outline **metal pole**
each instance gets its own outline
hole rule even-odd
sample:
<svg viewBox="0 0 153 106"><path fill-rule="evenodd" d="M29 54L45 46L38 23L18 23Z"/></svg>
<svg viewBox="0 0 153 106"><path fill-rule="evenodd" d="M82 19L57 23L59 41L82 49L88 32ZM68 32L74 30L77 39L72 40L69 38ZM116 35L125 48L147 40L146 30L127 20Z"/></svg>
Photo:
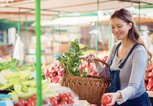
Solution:
<svg viewBox="0 0 153 106"><path fill-rule="evenodd" d="M138 22L138 28L140 32L140 19L141 15L140 17L141 13L141 10L140 12L141 6L139 1L139 15L138 19L139 17Z"/></svg>
<svg viewBox="0 0 153 106"><path fill-rule="evenodd" d="M36 18L35 16L36 20L35 18L36 27L35 25L36 39L36 83L37 87L36 96L36 101L37 99L36 104L38 106L42 106L42 89L41 82L42 78L41 63L41 43L40 39L41 35L41 31L40 18L40 10L41 12L40 5L40 0L35 0L35 4L36 10L35 9Z"/></svg>
<svg viewBox="0 0 153 106"><path fill-rule="evenodd" d="M108 50L111 50L113 41L112 30L111 32L111 27L112 26L108 25L108 33L109 31L108 36Z"/></svg>
<svg viewBox="0 0 153 106"><path fill-rule="evenodd" d="M18 20L19 18L18 25L18 35L20 36L21 23L20 22L20 7L19 9L19 13Z"/></svg>
<svg viewBox="0 0 153 106"><path fill-rule="evenodd" d="M99 0L97 0L97 17L96 28L97 32L96 37L96 55L98 55L98 40L99 28L98 30L99 24L99 18L98 14L99 10Z"/></svg>

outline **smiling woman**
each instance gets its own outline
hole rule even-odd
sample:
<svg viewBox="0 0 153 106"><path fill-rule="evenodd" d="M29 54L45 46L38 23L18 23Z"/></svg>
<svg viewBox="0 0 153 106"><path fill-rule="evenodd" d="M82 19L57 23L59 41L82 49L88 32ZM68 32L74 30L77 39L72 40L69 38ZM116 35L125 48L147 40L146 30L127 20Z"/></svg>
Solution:
<svg viewBox="0 0 153 106"><path fill-rule="evenodd" d="M112 31L114 35L118 40L122 40L124 37L125 39L125 37L128 33L129 29L131 29L132 24L131 23L127 23L121 19L114 17L116 18L111 19Z"/></svg>
<svg viewBox="0 0 153 106"><path fill-rule="evenodd" d="M128 10L124 9L119 9L121 10L116 10L111 16L110 20L112 28L112 32L116 38L119 42L115 44L108 59L108 63L110 64L110 69L111 85L109 89L109 93L103 94L109 96L112 98L112 102L108 105L121 106L135 106L133 105L140 106L151 106L151 104L147 93L146 92L144 85L144 75L148 62L151 62L151 57L152 57L150 53L146 48L143 41L142 41L138 32L136 28L135 29L135 24L133 20L132 14ZM120 62L119 64L119 60L124 60Z"/></svg>
<svg viewBox="0 0 153 106"><path fill-rule="evenodd" d="M112 28L112 32L118 41L119 42L116 42L112 48L108 57L107 62L110 65L109 70L111 82L111 84L108 90L108 93L105 93L104 96L108 96L112 99L110 103L106 104L109 106L151 106L151 104L147 93L144 84L144 77L146 69L148 63L151 62L151 57L152 57L150 53L147 49L138 32L135 26L132 15L129 10L123 9L119 9L114 12L111 16L110 20ZM90 61L94 60L94 58L89 58Z"/></svg>

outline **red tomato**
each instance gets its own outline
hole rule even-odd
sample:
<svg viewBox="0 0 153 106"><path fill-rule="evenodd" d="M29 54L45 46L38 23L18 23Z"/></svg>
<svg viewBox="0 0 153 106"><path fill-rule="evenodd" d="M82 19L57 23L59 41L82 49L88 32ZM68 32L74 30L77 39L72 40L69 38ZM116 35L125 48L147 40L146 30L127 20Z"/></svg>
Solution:
<svg viewBox="0 0 153 106"><path fill-rule="evenodd" d="M33 95L31 98L36 100L36 95Z"/></svg>
<svg viewBox="0 0 153 106"><path fill-rule="evenodd" d="M57 97L51 97L50 100L51 104L55 105L59 104L58 103Z"/></svg>
<svg viewBox="0 0 153 106"><path fill-rule="evenodd" d="M33 99L29 100L28 101L27 106L36 106L36 100L31 100Z"/></svg>
<svg viewBox="0 0 153 106"><path fill-rule="evenodd" d="M61 99L64 101L68 101L69 98L67 96L63 96Z"/></svg>
<svg viewBox="0 0 153 106"><path fill-rule="evenodd" d="M36 106L36 96L32 96L32 97L28 99L28 101L27 106Z"/></svg>
<svg viewBox="0 0 153 106"><path fill-rule="evenodd" d="M59 105L60 104L61 105L65 105L63 106L67 105L67 102L66 101L60 101Z"/></svg>
<svg viewBox="0 0 153 106"><path fill-rule="evenodd" d="M25 100L21 99L14 105L17 106L27 106L27 101Z"/></svg>
<svg viewBox="0 0 153 106"><path fill-rule="evenodd" d="M28 102L27 106L36 106L36 102L34 101L28 101Z"/></svg>
<svg viewBox="0 0 153 106"><path fill-rule="evenodd" d="M63 97L63 93L61 93L58 95L60 99L61 98Z"/></svg>
<svg viewBox="0 0 153 106"><path fill-rule="evenodd" d="M69 95L69 94L65 92L66 93L63 93L64 98L65 97L68 97Z"/></svg>
<svg viewBox="0 0 153 106"><path fill-rule="evenodd" d="M110 103L111 103L112 100L110 96L106 95L103 95L101 99L101 102L103 106L105 106Z"/></svg>
<svg viewBox="0 0 153 106"><path fill-rule="evenodd" d="M73 104L74 103L73 99L69 99L68 102L68 104Z"/></svg>

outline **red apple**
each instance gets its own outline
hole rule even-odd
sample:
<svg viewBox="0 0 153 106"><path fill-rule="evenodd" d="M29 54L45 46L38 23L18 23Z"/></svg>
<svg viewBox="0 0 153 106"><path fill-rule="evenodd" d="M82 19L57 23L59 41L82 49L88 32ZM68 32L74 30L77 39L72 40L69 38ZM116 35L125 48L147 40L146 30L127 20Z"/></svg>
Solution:
<svg viewBox="0 0 153 106"><path fill-rule="evenodd" d="M101 99L101 102L102 106L106 106L106 105L111 103L112 99L111 97L107 95L103 95Z"/></svg>

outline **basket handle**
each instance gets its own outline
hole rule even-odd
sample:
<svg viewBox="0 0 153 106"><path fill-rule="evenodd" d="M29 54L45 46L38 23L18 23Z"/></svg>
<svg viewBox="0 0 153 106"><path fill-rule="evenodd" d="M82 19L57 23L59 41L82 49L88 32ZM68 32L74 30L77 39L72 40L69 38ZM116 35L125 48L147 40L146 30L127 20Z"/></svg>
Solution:
<svg viewBox="0 0 153 106"><path fill-rule="evenodd" d="M99 75L101 76L98 77L90 75L87 76L89 77L98 78L102 78L100 77L105 78L109 80L110 80L110 78L109 71L107 69L109 69L110 65L104 61L98 58L94 58L94 61L97 61L101 63L106 66L106 70L105 69L103 73L102 71ZM85 58L83 57L81 57L79 58L85 60Z"/></svg>
<svg viewBox="0 0 153 106"><path fill-rule="evenodd" d="M104 61L98 58L94 58L94 61L96 61L100 62L106 66L108 69L110 66L110 65ZM83 57L78 57L81 59L86 59Z"/></svg>
<svg viewBox="0 0 153 106"><path fill-rule="evenodd" d="M106 69L102 71L105 71L100 73L100 77L104 77L109 80L110 80L110 76L109 71L110 65L104 61L98 58L96 58L93 60L100 62L106 66Z"/></svg>
<svg viewBox="0 0 153 106"><path fill-rule="evenodd" d="M108 68L111 66L109 64L102 60L98 58L96 58L93 60L100 62L105 65L106 65L107 69Z"/></svg>

